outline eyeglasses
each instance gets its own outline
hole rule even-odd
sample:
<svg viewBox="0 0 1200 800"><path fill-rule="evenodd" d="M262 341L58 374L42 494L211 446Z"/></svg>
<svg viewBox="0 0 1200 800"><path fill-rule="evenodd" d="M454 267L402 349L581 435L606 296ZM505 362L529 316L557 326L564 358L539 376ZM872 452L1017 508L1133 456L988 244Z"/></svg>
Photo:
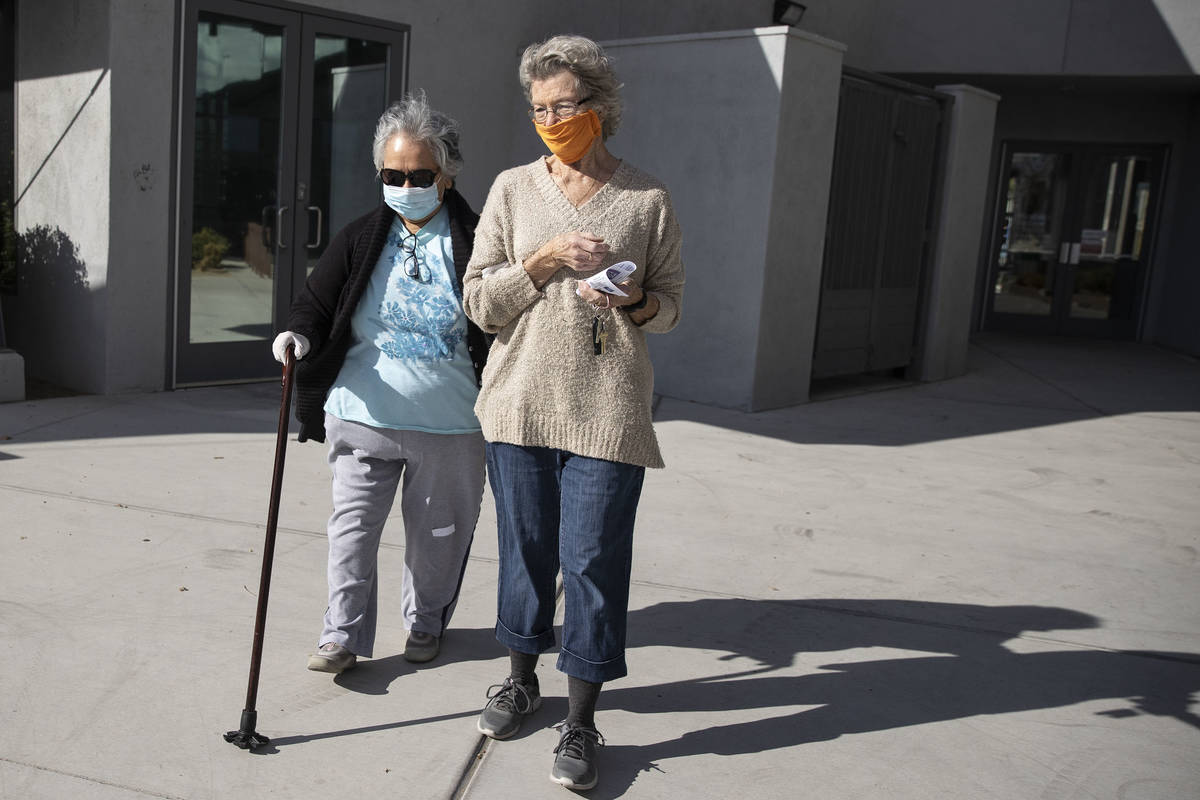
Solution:
<svg viewBox="0 0 1200 800"><path fill-rule="evenodd" d="M394 187L403 187L407 182L417 188L426 188L432 185L438 176L437 171L425 169L419 169L406 172L402 170L397 170L384 168L380 170L379 176L384 184Z"/></svg>
<svg viewBox="0 0 1200 800"><path fill-rule="evenodd" d="M531 107L527 110L530 118L539 123L544 123L551 110L557 119L568 119L580 113L582 105L590 100L590 96L576 102L564 101L549 107L537 105Z"/></svg>
<svg viewBox="0 0 1200 800"><path fill-rule="evenodd" d="M404 255L404 269L407 276L422 283L430 283L431 277L428 268L418 254L417 249L417 238L415 234L408 234L403 237L399 243L400 250Z"/></svg>

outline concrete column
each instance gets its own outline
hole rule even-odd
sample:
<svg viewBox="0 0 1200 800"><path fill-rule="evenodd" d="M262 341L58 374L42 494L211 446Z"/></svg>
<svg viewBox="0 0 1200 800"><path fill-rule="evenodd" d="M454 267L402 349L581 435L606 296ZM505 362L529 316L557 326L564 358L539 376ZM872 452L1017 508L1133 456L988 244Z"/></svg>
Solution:
<svg viewBox="0 0 1200 800"><path fill-rule="evenodd" d="M805 32L787 29L781 81L781 105L770 197L769 227L751 411L807 403L818 316L825 236L837 126L844 46Z"/></svg>
<svg viewBox="0 0 1200 800"><path fill-rule="evenodd" d="M949 127L940 218L926 297L926 311L915 375L920 381L933 381L965 374L973 297L984 238L987 234L985 213L996 113L999 96L968 85L937 86L937 90L952 96L955 100L949 111Z"/></svg>
<svg viewBox="0 0 1200 800"><path fill-rule="evenodd" d="M166 358L173 336L168 315L173 258L171 177L174 167L171 109L173 93L174 37L177 4L110 0L111 132L108 221L109 225L108 284L104 329L107 364L104 387L105 394L162 390L166 384Z"/></svg>
<svg viewBox="0 0 1200 800"><path fill-rule="evenodd" d="M724 32L603 42L625 86L623 126L609 142L611 152L661 179L670 190L683 233L683 258L687 275L682 322L673 334L649 337L659 394L745 410L805 401L817 303L835 129L842 48L838 44L782 26Z"/></svg>
<svg viewBox="0 0 1200 800"><path fill-rule="evenodd" d="M0 402L19 401L25 399L24 360L15 350L0 348Z"/></svg>
<svg viewBox="0 0 1200 800"><path fill-rule="evenodd" d="M17 302L8 304L11 345L25 356L33 376L78 391L103 394L163 389L166 348L171 339L167 318L171 247L172 98L173 88L175 5L118 0L86 3L50 0L21 6L17 74L17 188L16 229L22 245Z"/></svg>
<svg viewBox="0 0 1200 800"><path fill-rule="evenodd" d="M17 302L5 305L10 345L26 358L32 376L72 389L99 393L105 391L105 309L108 271L111 74L108 65L109 2L82 3L48 0L40 3L22 3L18 17L15 228L20 256Z"/></svg>

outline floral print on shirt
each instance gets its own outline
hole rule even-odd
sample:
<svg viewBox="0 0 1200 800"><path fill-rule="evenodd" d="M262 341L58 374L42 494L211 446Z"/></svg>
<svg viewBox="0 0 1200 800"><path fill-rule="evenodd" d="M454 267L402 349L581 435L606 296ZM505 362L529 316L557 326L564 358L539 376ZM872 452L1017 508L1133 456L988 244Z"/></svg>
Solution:
<svg viewBox="0 0 1200 800"><path fill-rule="evenodd" d="M467 332L456 289L440 259L434 256L433 251L417 244L416 249L421 278L429 277L428 283L410 276L405 269L405 260L411 258L413 242L394 230L389 234L387 245L394 249L393 268L385 296L377 311L385 329L376 343L381 351L391 359L432 362L450 360Z"/></svg>

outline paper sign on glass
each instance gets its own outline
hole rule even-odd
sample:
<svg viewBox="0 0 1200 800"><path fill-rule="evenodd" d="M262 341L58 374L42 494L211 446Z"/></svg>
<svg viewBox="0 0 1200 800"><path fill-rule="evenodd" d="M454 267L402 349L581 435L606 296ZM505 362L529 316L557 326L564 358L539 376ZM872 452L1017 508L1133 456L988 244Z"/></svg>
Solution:
<svg viewBox="0 0 1200 800"><path fill-rule="evenodd" d="M595 290L620 296L628 296L626 292L619 288L617 284L627 279L636 269L636 265L630 261L621 261L586 279L586 283Z"/></svg>

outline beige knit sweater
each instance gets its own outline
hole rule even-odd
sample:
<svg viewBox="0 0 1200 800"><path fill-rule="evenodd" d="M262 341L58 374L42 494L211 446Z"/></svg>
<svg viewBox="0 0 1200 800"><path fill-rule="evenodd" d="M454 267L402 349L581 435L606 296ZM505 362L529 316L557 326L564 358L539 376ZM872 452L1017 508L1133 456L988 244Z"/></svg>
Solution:
<svg viewBox="0 0 1200 800"><path fill-rule="evenodd" d="M622 161L610 180L579 209L571 205L553 180L544 160L505 171L493 183L476 231L473 254L464 281L464 310L485 331L497 334L489 355L476 408L486 440L561 449L580 455L654 468L664 466L651 421L653 374L644 334L668 332L679 322L684 276L680 255L681 235L666 188L657 180ZM658 314L638 327L619 309L598 311L575 294L575 281L625 259L638 265L631 278L660 301ZM539 291L522 267L523 261L557 234L582 230L602 237L611 248L600 269L579 273L563 267ZM604 354L593 355L592 319L600 315L608 335Z"/></svg>

